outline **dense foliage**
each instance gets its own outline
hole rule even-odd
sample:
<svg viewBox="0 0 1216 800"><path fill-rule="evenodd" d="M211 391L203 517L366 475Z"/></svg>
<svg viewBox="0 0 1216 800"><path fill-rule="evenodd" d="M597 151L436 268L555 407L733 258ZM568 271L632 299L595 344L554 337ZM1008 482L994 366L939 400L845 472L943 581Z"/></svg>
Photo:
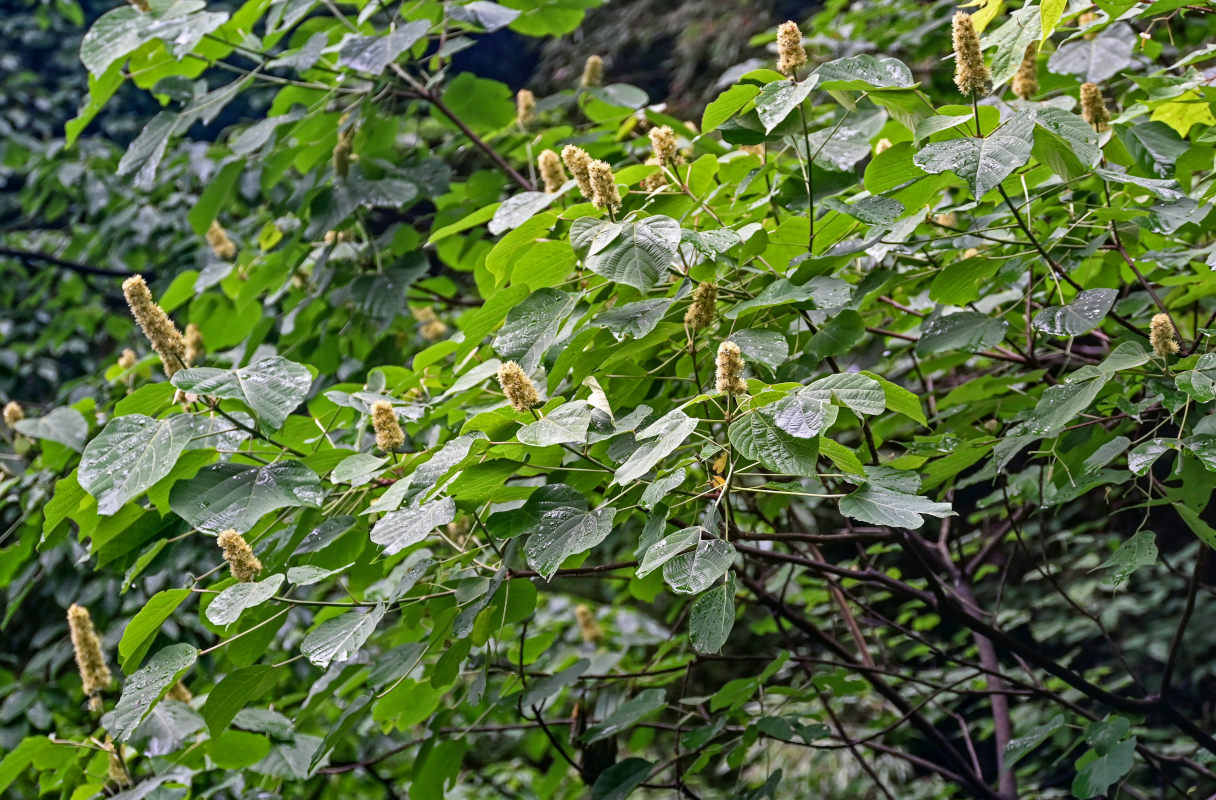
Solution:
<svg viewBox="0 0 1216 800"><path fill-rule="evenodd" d="M612 75L629 55L603 52L565 89L540 98L452 65L486 33L572 38L595 0L248 0L238 7L193 0L141 0L92 16L64 0L32 4L6 23L43 62L11 70L0 86L3 451L0 457L0 795L17 798L626 798L1206 797L1216 792L1211 614L1216 518L1206 510L1216 482L1216 240L1212 235L1216 4L1168 0L973 4L829 1L812 19L736 43L715 99L691 122ZM87 79L88 93L64 126L47 123Z"/></svg>

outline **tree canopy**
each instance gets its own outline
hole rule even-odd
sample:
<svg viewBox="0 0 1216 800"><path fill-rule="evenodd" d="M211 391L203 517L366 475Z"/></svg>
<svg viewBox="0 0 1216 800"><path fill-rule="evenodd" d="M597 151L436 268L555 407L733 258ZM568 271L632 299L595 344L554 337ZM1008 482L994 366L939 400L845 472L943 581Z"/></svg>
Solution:
<svg viewBox="0 0 1216 800"><path fill-rule="evenodd" d="M116 8L32 0L6 22L19 65L0 82L0 401L0 794L7 798L662 798L1189 798L1216 794L1213 609L1216 469L1215 4L1167 0L888 2L829 0L815 13L706 54L688 42L724 19L685 12L682 45L699 54L666 85L710 85L699 64L732 59L700 113L617 79L630 54L584 51L583 19L601 0L136 0ZM459 67L490 36L557 41L584 66L551 94Z"/></svg>

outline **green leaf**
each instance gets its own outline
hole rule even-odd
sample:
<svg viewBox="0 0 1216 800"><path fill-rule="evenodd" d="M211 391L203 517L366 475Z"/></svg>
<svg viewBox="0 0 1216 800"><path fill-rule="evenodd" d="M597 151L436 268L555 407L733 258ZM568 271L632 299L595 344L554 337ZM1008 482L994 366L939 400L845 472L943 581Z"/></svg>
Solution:
<svg viewBox="0 0 1216 800"><path fill-rule="evenodd" d="M701 123L701 130L706 133L714 130L733 116L757 95L761 90L753 84L739 84L730 87L706 106Z"/></svg>
<svg viewBox="0 0 1216 800"><path fill-rule="evenodd" d="M172 55L178 59L191 52L204 36L214 31L227 21L228 13L200 11L207 5L203 0L152 0L149 11L143 12L132 6L118 7L104 14L96 21L81 41L80 59L90 73L99 77L116 61L125 57L145 43L155 39L161 40Z"/></svg>
<svg viewBox="0 0 1216 800"><path fill-rule="evenodd" d="M352 611L325 620L305 636L300 646L301 651L312 664L325 668L333 662L343 662L349 660L365 643L374 631L385 612L385 606L381 604L367 611Z"/></svg>
<svg viewBox="0 0 1216 800"><path fill-rule="evenodd" d="M1196 512L1181 503L1173 503L1173 508L1202 542L1212 549L1216 549L1216 530L1202 520Z"/></svg>
<svg viewBox="0 0 1216 800"><path fill-rule="evenodd" d="M137 414L114 418L84 449L78 472L79 483L98 502L98 513L104 516L112 515L127 502L141 494L168 474L196 431L194 419L188 415L176 415L160 420Z"/></svg>
<svg viewBox="0 0 1216 800"><path fill-rule="evenodd" d="M173 589L161 591L152 596L126 626L118 646L121 667L126 674L137 668L159 632L163 623L191 593L188 589Z"/></svg>
<svg viewBox="0 0 1216 800"><path fill-rule="evenodd" d="M606 718L587 729L581 737L583 742L590 744L616 735L628 730L638 722L650 716L666 707L666 692L662 689L647 689L620 705Z"/></svg>
<svg viewBox="0 0 1216 800"><path fill-rule="evenodd" d="M348 34L341 44L338 61L339 65L358 71L374 75L379 75L392 64L407 50L428 33L430 22L420 20L402 25L386 35L380 36L365 36Z"/></svg>
<svg viewBox="0 0 1216 800"><path fill-rule="evenodd" d="M733 575L726 582L707 591L698 597L690 609L689 624L690 640L695 651L704 655L719 653L728 638L734 624L735 614L734 598L735 588Z"/></svg>
<svg viewBox="0 0 1216 800"><path fill-rule="evenodd" d="M276 574L258 582L242 582L228 587L212 600L205 612L208 620L215 625L226 626L236 621L245 610L258 606L272 598L284 582L284 574Z"/></svg>
<svg viewBox="0 0 1216 800"><path fill-rule="evenodd" d="M529 295L506 315L506 319L493 344L495 352L504 360L516 361L528 373L535 371L546 351L556 338L566 318L575 307L576 296L550 288L543 288Z"/></svg>
<svg viewBox="0 0 1216 800"><path fill-rule="evenodd" d="M665 563L689 548L693 547L699 543L705 529L700 526L693 526L679 531L666 537L647 548L636 571L637 578L642 578L659 568Z"/></svg>
<svg viewBox="0 0 1216 800"><path fill-rule="evenodd" d="M189 644L175 644L158 651L142 669L127 677L119 700L114 709L102 717L101 723L117 743L125 743L139 724L170 687L196 662L198 650Z"/></svg>
<svg viewBox="0 0 1216 800"><path fill-rule="evenodd" d="M847 90L864 91L881 88L909 88L915 86L916 82L909 68L899 59L888 57L878 57L868 54L862 54L828 62L818 67L814 74L819 78L819 87L826 90Z"/></svg>
<svg viewBox="0 0 1216 800"><path fill-rule="evenodd" d="M1067 0L1042 0L1040 7L1040 17L1041 35L1045 39L1051 36L1055 29L1067 5Z"/></svg>
<svg viewBox="0 0 1216 800"><path fill-rule="evenodd" d="M309 764L308 773L312 774L333 748L347 736L364 715L367 707L373 699L371 695L362 695L349 704L335 723L329 727L324 738L313 754Z"/></svg>
<svg viewBox="0 0 1216 800"><path fill-rule="evenodd" d="M1154 565L1157 559L1158 551L1154 532L1140 531L1120 545L1108 560L1096 569L1112 569L1111 580L1115 589L1140 567Z"/></svg>
<svg viewBox="0 0 1216 800"><path fill-rule="evenodd" d="M178 371L172 378L173 385L182 390L200 395L240 400L265 424L272 429L280 428L289 415L305 398L312 382L312 373L305 367L278 355L232 371L202 367Z"/></svg>
<svg viewBox="0 0 1216 800"><path fill-rule="evenodd" d="M661 460L670 454L683 443L696 427L699 420L687 416L684 412L677 409L670 412L638 433L639 446L616 471L611 485L624 485L640 478L652 469Z"/></svg>
<svg viewBox="0 0 1216 800"><path fill-rule="evenodd" d="M800 82L785 80L775 81L765 85L755 100L756 111L766 133L769 133L786 119L790 113L800 106L815 88L820 79L818 75L813 74Z"/></svg>
<svg viewBox="0 0 1216 800"><path fill-rule="evenodd" d="M1072 794L1080 800L1085 800L1106 795L1110 787L1129 773L1134 765L1137 739L1133 737L1117 744L1104 754L1090 761L1080 768L1071 788Z"/></svg>
<svg viewBox="0 0 1216 800"><path fill-rule="evenodd" d="M1065 721L1063 715L1057 714L1045 724L1035 727L1024 735L1009 741L1005 749L1004 756L1005 769L1010 769L1024 756L1035 749L1040 744L1057 731L1065 726Z"/></svg>
<svg viewBox="0 0 1216 800"><path fill-rule="evenodd" d="M259 697L271 688L276 681L276 672L268 665L254 665L230 673L223 678L208 695L202 713L211 735L217 735L224 730L246 704Z"/></svg>
<svg viewBox="0 0 1216 800"><path fill-rule="evenodd" d="M876 380L883 389L887 409L904 415L918 422L922 425L928 427L928 422L918 396L912 392L880 376L867 372L860 373Z"/></svg>
<svg viewBox="0 0 1216 800"><path fill-rule="evenodd" d="M523 547L529 566L548 581L568 557L586 551L603 541L611 531L616 510L610 507L588 510L586 498L572 487L562 484L551 484L534 493L523 508L533 521L534 530Z"/></svg>
<svg viewBox="0 0 1216 800"><path fill-rule="evenodd" d="M970 352L977 352L998 344L1004 337L1008 324L1004 320L996 319L976 311L964 311L944 316L933 316L927 319L922 326L921 336L915 348L918 354L930 354L947 350L964 350Z"/></svg>
<svg viewBox="0 0 1216 800"><path fill-rule="evenodd" d="M512 196L500 203L486 228L493 235L500 235L518 227L548 207L562 195L558 192L551 193L543 192L524 192Z"/></svg>
<svg viewBox="0 0 1216 800"><path fill-rule="evenodd" d="M800 439L811 439L817 437L821 431L827 430L837 420L838 408L830 403L830 398L812 396L803 391L797 391L763 409L763 414L771 417L777 427L791 436Z"/></svg>
<svg viewBox="0 0 1216 800"><path fill-rule="evenodd" d="M942 518L955 515L949 503L939 503L922 496L900 492L867 482L852 493L839 499L839 512L848 517L872 524L911 529L919 529L924 523L923 514Z"/></svg>
<svg viewBox="0 0 1216 800"><path fill-rule="evenodd" d="M859 414L874 415L882 413L886 407L886 397L881 385L871 377L858 373L839 373L820 378L798 392L798 394L815 401L823 403L839 402Z"/></svg>
<svg viewBox="0 0 1216 800"><path fill-rule="evenodd" d="M1099 325L1113 306L1119 292L1114 289L1093 289L1080 291L1071 303L1060 306L1050 306L1039 311L1033 319L1033 327L1041 332L1064 336L1076 336L1086 333Z"/></svg>
<svg viewBox="0 0 1216 800"><path fill-rule="evenodd" d="M1048 387L1041 396L1026 424L1025 433L1034 433L1044 436L1054 436L1078 415L1089 407L1106 382L1106 377L1102 374L1083 373L1079 370L1077 375L1072 376L1064 383Z"/></svg>
<svg viewBox="0 0 1216 800"><path fill-rule="evenodd" d="M590 796L591 800L623 800L629 796L635 788L647 779L654 764L641 758L631 757L618 762L604 770L596 779L592 787Z"/></svg>
<svg viewBox="0 0 1216 800"><path fill-rule="evenodd" d="M645 489L639 501L640 505L647 510L652 510L673 490L683 484L687 477L687 473L684 467L679 467L668 475L657 479Z"/></svg>
<svg viewBox="0 0 1216 800"><path fill-rule="evenodd" d="M640 338L653 331L660 321L664 317L671 305L670 301L665 299L651 299L617 306L595 316L591 322L595 325L607 328L618 342L628 337Z"/></svg>
<svg viewBox="0 0 1216 800"><path fill-rule="evenodd" d="M1083 81L1101 84L1131 64L1133 60L1133 36L1129 30L1126 36L1116 25L1091 38L1080 38L1064 43L1053 53L1048 62L1048 69L1053 73L1074 75Z"/></svg>
<svg viewBox="0 0 1216 800"><path fill-rule="evenodd" d="M456 511L454 499L446 497L441 499L396 511L391 511L375 523L371 531L371 539L373 543L383 546L385 555L393 555L405 548L423 541L427 535L437 528L453 521Z"/></svg>
<svg viewBox="0 0 1216 800"><path fill-rule="evenodd" d="M996 187L1015 170L1028 162L1031 151L1031 139L1002 134L996 134L985 138L958 138L926 145L914 157L914 163L926 172L937 174L948 170L966 181L973 195L977 200Z"/></svg>
<svg viewBox="0 0 1216 800"><path fill-rule="evenodd" d="M263 515L280 508L304 506L318 508L324 497L318 476L308 467L299 461L281 461L264 466L252 467L231 463L223 463L205 467L193 478L175 485L169 495L170 508L198 530L216 534L231 528L243 533L249 531Z"/></svg>
<svg viewBox="0 0 1216 800"><path fill-rule="evenodd" d="M627 284L645 293L663 280L681 242L681 230L678 222L667 216L652 216L633 223L609 223L589 217L579 218L572 224L570 234L571 244L588 269L612 281Z"/></svg>
<svg viewBox="0 0 1216 800"><path fill-rule="evenodd" d="M14 426L15 430L29 438L44 439L60 443L77 452L82 452L88 436L88 425L82 414L73 407L57 407L44 416L36 418L28 418L17 421Z"/></svg>
<svg viewBox="0 0 1216 800"><path fill-rule="evenodd" d="M663 579L676 592L682 594L698 594L706 590L730 568L736 552L733 546L720 539L702 539L693 551L680 554L663 564Z"/></svg>
<svg viewBox="0 0 1216 800"><path fill-rule="evenodd" d="M538 421L520 428L516 435L519 442L526 445L541 447L565 443L582 443L586 441L592 417L592 409L585 401L575 400L564 404L554 409Z"/></svg>
<svg viewBox="0 0 1216 800"><path fill-rule="evenodd" d="M732 423L728 429L728 438L732 446L745 458L757 461L772 472L815 478L817 471L818 439L802 439L792 435L781 428L773 414L784 409L763 408L745 413ZM795 424L787 419L787 424Z"/></svg>
<svg viewBox="0 0 1216 800"><path fill-rule="evenodd" d="M991 61L991 80L994 86L1000 86L1012 78L1021 64L1027 46L1040 39L1042 31L1039 16L1034 6L1012 11L1007 22L983 40L984 48L995 46L996 50Z"/></svg>

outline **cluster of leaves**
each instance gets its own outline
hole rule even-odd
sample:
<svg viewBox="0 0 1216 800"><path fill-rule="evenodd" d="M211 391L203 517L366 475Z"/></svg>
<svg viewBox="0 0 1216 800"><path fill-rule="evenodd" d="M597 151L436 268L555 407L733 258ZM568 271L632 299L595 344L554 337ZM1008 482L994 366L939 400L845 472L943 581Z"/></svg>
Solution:
<svg viewBox="0 0 1216 800"><path fill-rule="evenodd" d="M574 87L520 106L503 83L451 69L451 57L495 30L546 38L573 32L596 0L250 1L226 11L197 0L150 0L101 14L79 43L90 92L53 147L33 136L8 143L10 169L28 157L2 256L13 286L1 389L26 407L4 432L0 568L5 646L0 650L0 792L16 797L594 797L783 797L814 790L840 797L1185 796L1216 791L1205 612L1216 585L1207 555L1216 538L1206 507L1216 483L1213 206L1213 5L1207 2L979 3L975 13L995 93L964 98L950 82L950 2L830 3L803 26L810 62L792 76L749 62L692 123L623 82ZM144 272L164 309L191 332L191 362L169 377L124 310L118 286L131 271ZM117 676L98 716L86 703L62 612L72 602L89 608ZM536 157L574 144L611 165L623 206L588 202L574 180L539 190ZM124 147L87 133L116 93L140 89L161 104ZM252 582L231 576L216 539L228 530L244 536L262 569ZM531 409L508 402L495 375L513 361L540 394ZM715 379L716 354L729 340L747 361L745 393ZM379 450L371 411L388 402L405 437L403 447ZM1086 121L1078 104L1082 82L1098 83L1113 118ZM1008 86L1031 44L1038 89L1015 100ZM647 131L667 125L679 155L655 160ZM717 285L713 315L687 314L698 288Z"/></svg>

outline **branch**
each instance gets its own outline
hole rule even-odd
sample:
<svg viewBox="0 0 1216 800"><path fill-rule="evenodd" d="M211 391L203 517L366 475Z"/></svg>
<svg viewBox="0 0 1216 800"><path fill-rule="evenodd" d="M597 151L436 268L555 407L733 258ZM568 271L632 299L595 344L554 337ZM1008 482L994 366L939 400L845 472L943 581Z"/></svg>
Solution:
<svg viewBox="0 0 1216 800"><path fill-rule="evenodd" d="M36 262L42 262L69 270L80 274L107 277L120 277L125 279L133 274L142 274L146 280L151 281L155 279L155 273L151 270L145 270L135 273L125 270L119 270L97 267L86 264L65 259L40 251L29 251L0 246L0 256L14 259L20 261L28 266L34 266Z"/></svg>

